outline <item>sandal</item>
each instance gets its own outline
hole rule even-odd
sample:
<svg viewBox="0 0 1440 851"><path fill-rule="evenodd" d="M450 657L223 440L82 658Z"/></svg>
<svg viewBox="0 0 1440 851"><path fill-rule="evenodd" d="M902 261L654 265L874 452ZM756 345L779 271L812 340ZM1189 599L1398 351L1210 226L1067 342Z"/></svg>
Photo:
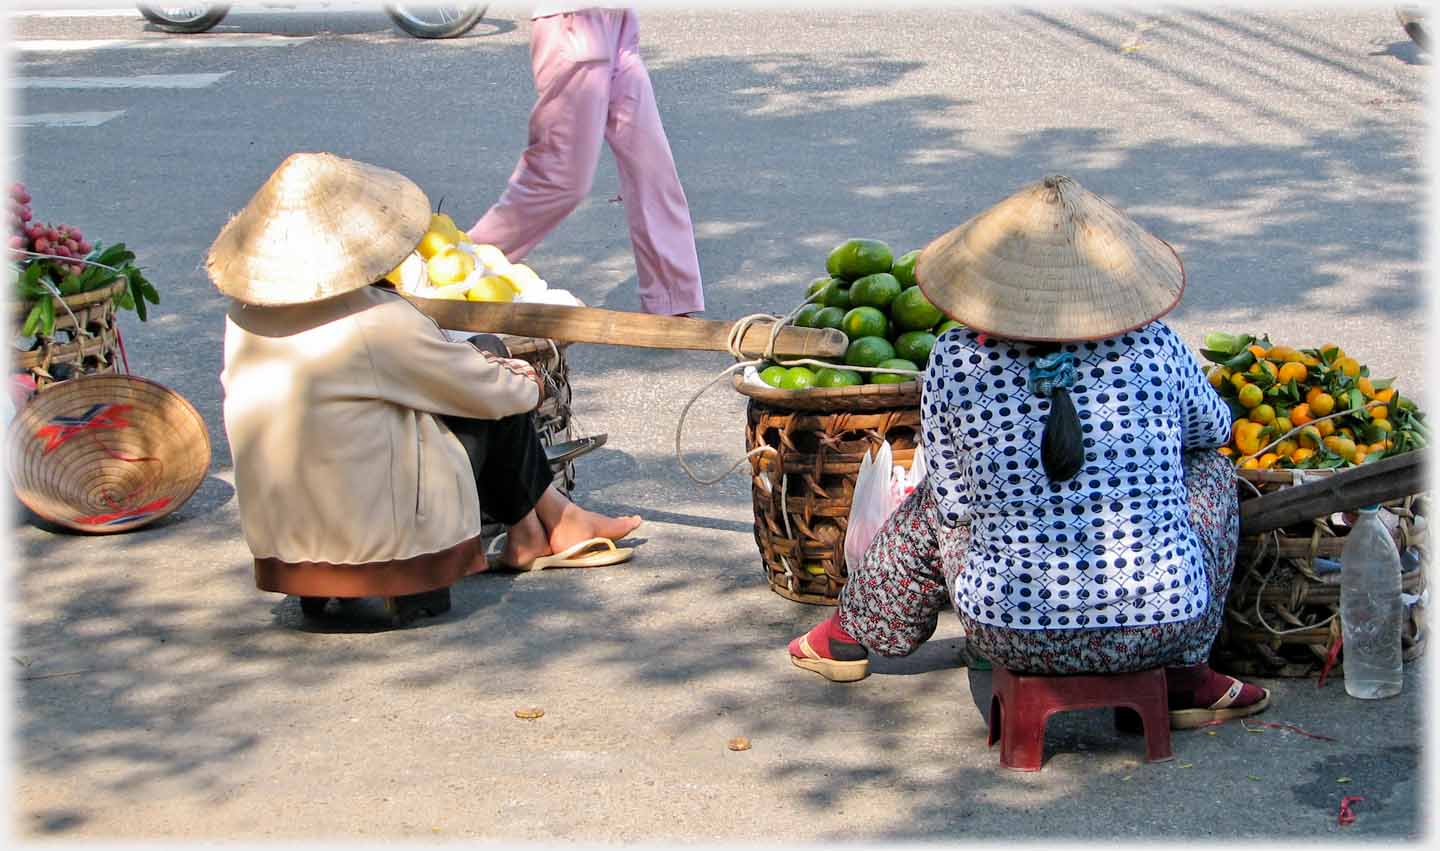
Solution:
<svg viewBox="0 0 1440 851"><path fill-rule="evenodd" d="M610 538L596 537L578 543L558 553L537 558L525 565L511 565L500 562L504 568L525 572L532 572L554 567L594 568L627 562L633 555L633 548L618 548Z"/></svg>
<svg viewBox="0 0 1440 851"><path fill-rule="evenodd" d="M1172 709L1170 713L1170 724L1172 729L1193 729L1214 722L1246 717L1258 714L1268 708L1270 701L1270 690L1257 686L1262 694L1259 700L1243 706L1234 706L1235 701L1239 698L1246 684L1235 678L1229 677L1230 685L1223 695L1207 707L1202 708Z"/></svg>
<svg viewBox="0 0 1440 851"><path fill-rule="evenodd" d="M791 641L788 648L792 663L797 667L817 673L833 682L854 682L865 678L868 674L868 654L864 647L857 644L852 645L844 642L834 642L830 644L830 652L850 656L859 655L859 659L833 659L822 656L810 644L810 636L815 630Z"/></svg>

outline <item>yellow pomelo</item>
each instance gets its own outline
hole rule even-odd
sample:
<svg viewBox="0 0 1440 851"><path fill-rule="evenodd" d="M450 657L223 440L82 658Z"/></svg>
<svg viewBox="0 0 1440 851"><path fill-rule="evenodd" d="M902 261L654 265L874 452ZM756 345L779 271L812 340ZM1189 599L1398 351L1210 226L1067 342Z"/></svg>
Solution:
<svg viewBox="0 0 1440 851"><path fill-rule="evenodd" d="M466 252L452 246L430 258L428 264L428 276L432 285L438 287L463 281L475 268L475 259Z"/></svg>
<svg viewBox="0 0 1440 851"><path fill-rule="evenodd" d="M514 299L515 291L511 285L497 276L487 276L479 279L466 293L466 298L472 301L495 302L509 302Z"/></svg>

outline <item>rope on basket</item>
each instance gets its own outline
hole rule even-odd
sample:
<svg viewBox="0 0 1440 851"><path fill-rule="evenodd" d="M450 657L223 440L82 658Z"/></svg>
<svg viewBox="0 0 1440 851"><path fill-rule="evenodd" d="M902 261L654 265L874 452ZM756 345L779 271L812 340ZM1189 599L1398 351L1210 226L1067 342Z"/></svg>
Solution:
<svg viewBox="0 0 1440 851"><path fill-rule="evenodd" d="M113 273L118 277L124 277L124 272L120 269L83 258L73 258L21 249L11 249L12 253L24 255L35 258L52 259L67 262L77 262L90 266L104 269ZM59 302L71 319L77 335L84 338L92 338L96 336L88 331L80 322L56 286L46 278L42 277L38 280ZM117 323L115 330L126 374L131 373L120 335L120 330Z"/></svg>
<svg viewBox="0 0 1440 851"><path fill-rule="evenodd" d="M703 486L713 485L724 479L754 456L766 452L778 453L772 446L761 446L749 451L718 476L703 480L685 462L681 448L681 440L684 423L690 409L701 396L717 383L738 371L769 361L785 367L813 365L824 368L836 366L831 363L810 358L799 358L791 360L781 360L774 355L774 346L779 334L786 325L792 325L796 315L818 297L817 293L803 300L796 308L782 316L760 313L745 316L733 322L727 337L727 350L737 362L723 370L693 394L682 409L675 432L675 453L678 464L691 480ZM769 322L770 328L763 354L759 359L747 360L741 348L745 335L758 322ZM924 370L916 370L853 366L848 365L844 368L860 372L920 375Z"/></svg>

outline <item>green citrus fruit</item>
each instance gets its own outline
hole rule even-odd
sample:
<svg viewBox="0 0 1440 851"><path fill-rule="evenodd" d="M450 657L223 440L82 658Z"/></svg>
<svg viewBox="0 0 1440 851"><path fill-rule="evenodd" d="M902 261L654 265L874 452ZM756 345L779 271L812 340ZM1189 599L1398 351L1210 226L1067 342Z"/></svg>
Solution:
<svg viewBox="0 0 1440 851"><path fill-rule="evenodd" d="M924 330L902 332L895 341L894 346L898 357L920 364L927 363L932 349L936 341L936 335Z"/></svg>
<svg viewBox="0 0 1440 851"><path fill-rule="evenodd" d="M814 316L812 328L831 328L843 330L843 320L847 311L839 307L824 307Z"/></svg>
<svg viewBox="0 0 1440 851"><path fill-rule="evenodd" d="M953 328L964 328L963 324L951 319L946 319L936 325L932 332L937 338Z"/></svg>
<svg viewBox="0 0 1440 851"><path fill-rule="evenodd" d="M778 384L781 389L794 390L808 389L815 385L816 373L806 367L797 366L786 369Z"/></svg>
<svg viewBox="0 0 1440 851"><path fill-rule="evenodd" d="M851 340L866 337L885 337L887 328L887 318L883 312L875 307L863 306L852 308L845 313L841 328Z"/></svg>
<svg viewBox="0 0 1440 851"><path fill-rule="evenodd" d="M798 327L811 328L815 327L814 322L816 315L824 308L820 305L811 303L804 306L797 312L793 320L793 324Z"/></svg>
<svg viewBox="0 0 1440 851"><path fill-rule="evenodd" d="M895 260L892 266L891 273L904 288L916 286L915 269L916 262L922 251L918 249L903 254Z"/></svg>
<svg viewBox="0 0 1440 851"><path fill-rule="evenodd" d="M833 249L827 259L827 269L835 276L851 281L871 274L890 271L894 257L889 246L882 241L869 239L850 239Z"/></svg>
<svg viewBox="0 0 1440 851"><path fill-rule="evenodd" d="M821 294L815 301L827 307L837 307L848 310L851 306L848 284L838 279L832 279L830 284L825 287Z"/></svg>
<svg viewBox="0 0 1440 851"><path fill-rule="evenodd" d="M816 374L815 387L840 387L857 386L865 383L861 373L851 370L827 367L819 370Z"/></svg>
<svg viewBox="0 0 1440 851"><path fill-rule="evenodd" d="M852 366L877 367L881 362L895 357L894 349L888 340L878 336L867 336L852 340L845 355L845 364Z"/></svg>
<svg viewBox="0 0 1440 851"><path fill-rule="evenodd" d="M870 383L877 384L896 384L916 380L916 376L907 374L885 373L870 373ZM875 365L881 368L888 368L914 370L918 369L917 365L908 359L900 358L889 358Z"/></svg>
<svg viewBox="0 0 1440 851"><path fill-rule="evenodd" d="M902 289L898 280L890 273L877 273L857 279L851 286L850 295L852 307L869 306L882 310L886 309Z"/></svg>
<svg viewBox="0 0 1440 851"><path fill-rule="evenodd" d="M779 387L782 379L786 372L786 368L778 365L772 365L763 369L759 374L760 379L772 387Z"/></svg>
<svg viewBox="0 0 1440 851"><path fill-rule="evenodd" d="M892 302L890 312L892 318L898 327L906 331L932 328L944 318L943 314L929 302L917 286L903 290Z"/></svg>
<svg viewBox="0 0 1440 851"><path fill-rule="evenodd" d="M806 298L808 299L813 296L827 285L833 279L829 276L817 278L808 285L806 292Z"/></svg>

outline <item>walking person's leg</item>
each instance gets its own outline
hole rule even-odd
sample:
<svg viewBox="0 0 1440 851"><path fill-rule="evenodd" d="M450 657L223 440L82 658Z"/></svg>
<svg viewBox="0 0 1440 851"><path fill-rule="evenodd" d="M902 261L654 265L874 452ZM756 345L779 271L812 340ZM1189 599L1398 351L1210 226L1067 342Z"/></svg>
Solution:
<svg viewBox="0 0 1440 851"><path fill-rule="evenodd" d="M496 245L511 261L519 261L561 223L589 194L597 166L609 108L611 65L603 50L603 33L594 32L595 22L589 14L577 13L540 17L531 22L532 69L538 97L529 118L528 142L499 200L467 231L475 243Z"/></svg>
<svg viewBox="0 0 1440 851"><path fill-rule="evenodd" d="M694 232L689 207L661 119L650 78L639 52L637 19L634 11L626 10L622 14L605 138L614 153L637 272L641 306L648 313L673 315L704 311L704 300Z"/></svg>

